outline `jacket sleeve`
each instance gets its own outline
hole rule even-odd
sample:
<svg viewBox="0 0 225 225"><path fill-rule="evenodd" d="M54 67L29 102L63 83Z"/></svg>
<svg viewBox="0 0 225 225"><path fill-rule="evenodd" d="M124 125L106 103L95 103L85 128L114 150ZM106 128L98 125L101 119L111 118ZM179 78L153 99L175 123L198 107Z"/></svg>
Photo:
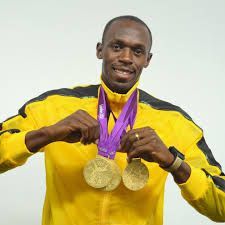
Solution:
<svg viewBox="0 0 225 225"><path fill-rule="evenodd" d="M2 173L8 170L24 164L28 158L29 157L34 154L27 149L25 142L25 137L27 133L28 132L36 129L36 125L35 122L32 117L29 107L26 107L26 114L20 113L20 110L18 115L12 117L0 124L0 173Z"/></svg>
<svg viewBox="0 0 225 225"><path fill-rule="evenodd" d="M204 138L203 131L192 121L188 121L185 126L187 127L180 130L184 138L187 137L186 140L189 140L194 137L194 141L184 149L185 157L185 161L190 165L191 169L191 174L188 180L184 183L179 185L183 198L190 204L199 212L204 215L208 217L212 220L218 222L225 222L225 175L222 171L220 164L216 161Z"/></svg>

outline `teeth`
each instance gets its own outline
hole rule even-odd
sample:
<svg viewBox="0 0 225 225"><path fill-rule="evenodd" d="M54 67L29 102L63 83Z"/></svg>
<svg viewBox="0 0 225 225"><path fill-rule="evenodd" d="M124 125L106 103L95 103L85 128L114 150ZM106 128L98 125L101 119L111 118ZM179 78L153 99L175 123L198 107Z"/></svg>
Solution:
<svg viewBox="0 0 225 225"><path fill-rule="evenodd" d="M128 74L132 73L129 71L124 71L116 69L115 70L115 71L121 73L125 75Z"/></svg>

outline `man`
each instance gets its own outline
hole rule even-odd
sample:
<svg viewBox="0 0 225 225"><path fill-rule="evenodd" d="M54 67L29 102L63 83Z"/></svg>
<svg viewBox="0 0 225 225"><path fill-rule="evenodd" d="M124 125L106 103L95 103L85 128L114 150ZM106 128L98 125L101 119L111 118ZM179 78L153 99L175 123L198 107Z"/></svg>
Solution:
<svg viewBox="0 0 225 225"><path fill-rule="evenodd" d="M141 158L150 174L147 184L141 189L137 191L132 191L126 188L122 182L114 191L106 191L91 187L85 182L83 171L88 162L96 157L103 129L100 125L100 116L97 120L99 95L101 89L106 94L110 115L107 122L109 131L112 131L125 106L137 88L142 69L148 67L152 56L150 52L152 41L151 32L144 22L134 16L122 16L109 21L105 28L102 39L102 43L97 43L97 57L102 60L102 68L101 85L93 85L71 89L64 89L49 91L29 101L19 110L19 114L2 123L0 141L0 171L3 172L25 163L27 159L35 153L42 151L45 153L46 175L46 184L47 188L43 213L43 225L70 225L74 224L83 225L101 224L108 225L130 225L147 224L161 225L163 221L163 205L164 187L167 175L171 173L181 190L182 196L195 208L201 213L216 221L225 221L225 184L224 175L219 164L214 158L204 139L202 131L181 108L155 98L138 89L138 102L135 122L121 137L114 160L119 167L121 171L136 158Z"/></svg>

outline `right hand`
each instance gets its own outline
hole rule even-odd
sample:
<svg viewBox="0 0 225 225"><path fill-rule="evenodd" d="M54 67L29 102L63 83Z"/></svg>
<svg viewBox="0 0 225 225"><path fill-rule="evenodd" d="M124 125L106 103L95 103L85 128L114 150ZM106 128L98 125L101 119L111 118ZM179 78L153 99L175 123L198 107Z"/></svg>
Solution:
<svg viewBox="0 0 225 225"><path fill-rule="evenodd" d="M96 143L99 138L99 125L98 121L88 114L85 110L79 110L64 119L51 126L47 127L47 131L51 140L51 142L62 141L70 143L80 142L84 144Z"/></svg>

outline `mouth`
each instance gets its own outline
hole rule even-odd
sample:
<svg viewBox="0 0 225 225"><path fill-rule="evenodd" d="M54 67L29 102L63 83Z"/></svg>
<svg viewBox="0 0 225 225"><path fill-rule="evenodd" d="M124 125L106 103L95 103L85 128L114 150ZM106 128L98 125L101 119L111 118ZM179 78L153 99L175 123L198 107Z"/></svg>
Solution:
<svg viewBox="0 0 225 225"><path fill-rule="evenodd" d="M134 74L135 74L135 70L130 68L124 67L120 67L112 66L112 68L116 76L116 78L118 81L125 82L133 78Z"/></svg>

